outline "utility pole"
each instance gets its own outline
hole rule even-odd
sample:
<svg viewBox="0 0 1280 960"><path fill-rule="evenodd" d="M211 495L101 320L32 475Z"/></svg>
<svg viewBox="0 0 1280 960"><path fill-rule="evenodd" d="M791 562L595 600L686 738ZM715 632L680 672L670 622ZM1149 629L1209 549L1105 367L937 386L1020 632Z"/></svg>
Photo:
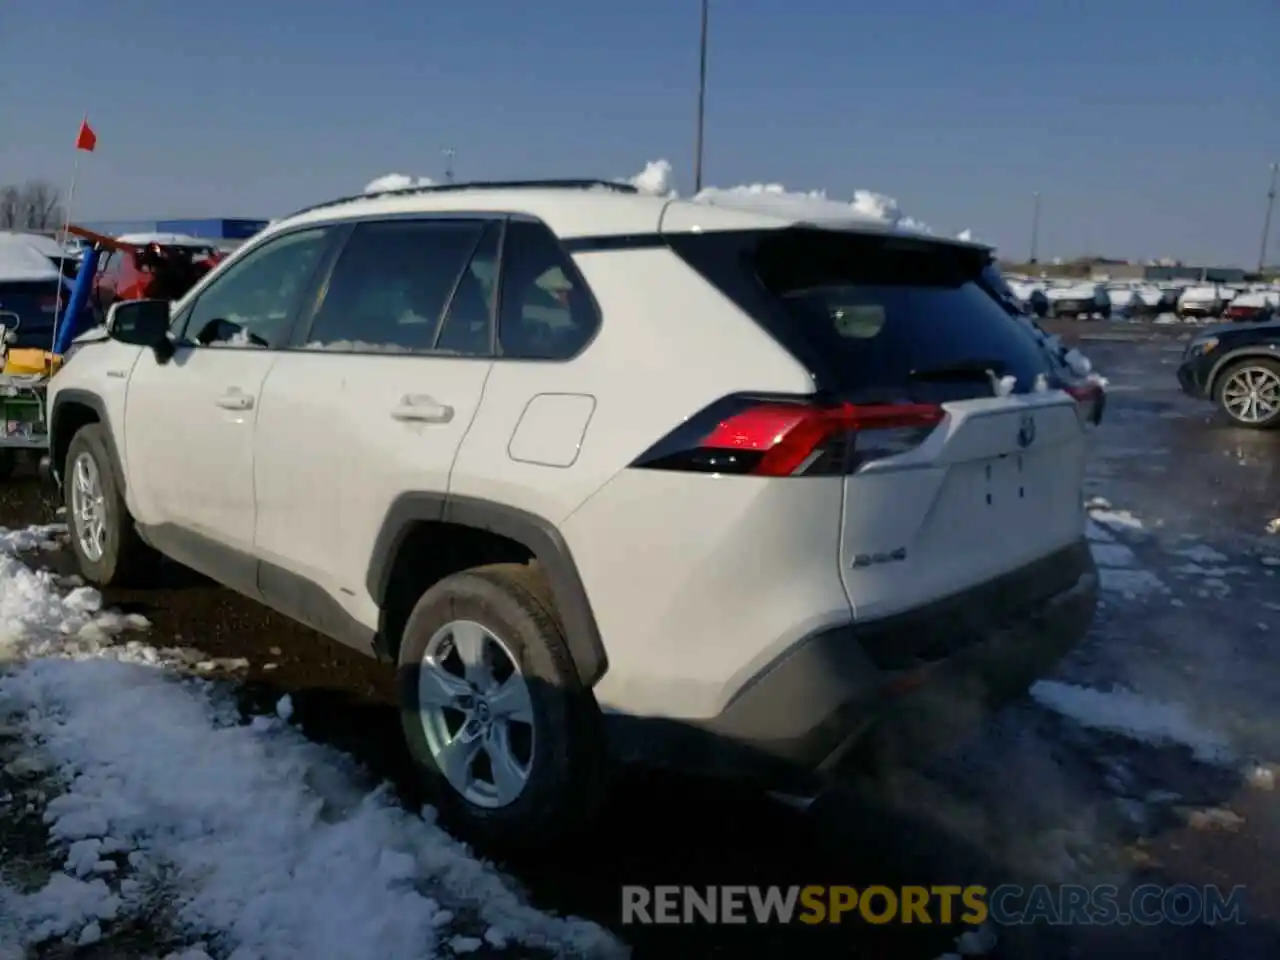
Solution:
<svg viewBox="0 0 1280 960"><path fill-rule="evenodd" d="M1038 238L1040 217L1041 199L1041 195L1038 191L1033 193L1033 204L1030 251L1029 263L1033 264L1037 263L1038 247Z"/></svg>
<svg viewBox="0 0 1280 960"><path fill-rule="evenodd" d="M1258 273L1262 273L1266 267L1266 262L1273 209L1277 190L1277 172L1280 168L1280 164L1273 162L1270 166L1270 179L1260 250L1258 265Z"/></svg>
<svg viewBox="0 0 1280 960"><path fill-rule="evenodd" d="M701 191L703 179L703 157L704 123L707 63L707 49L709 0L701 0L700 65L697 110L697 121L695 149L695 194Z"/></svg>
<svg viewBox="0 0 1280 960"><path fill-rule="evenodd" d="M450 147L442 150L442 154L445 159L445 168L444 175L446 183L453 183L455 178L454 169L454 160L456 156L456 149Z"/></svg>

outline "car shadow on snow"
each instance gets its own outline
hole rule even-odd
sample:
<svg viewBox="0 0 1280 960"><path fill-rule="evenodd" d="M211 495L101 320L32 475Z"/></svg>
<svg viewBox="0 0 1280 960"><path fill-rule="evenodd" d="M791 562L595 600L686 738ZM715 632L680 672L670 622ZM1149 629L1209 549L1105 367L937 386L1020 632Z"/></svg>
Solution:
<svg viewBox="0 0 1280 960"><path fill-rule="evenodd" d="M1068 881L1095 883L1179 882L1135 863L1090 863L1091 845L1118 847L1152 837L1175 825L1176 817L1126 818L1103 783L1116 767L1094 761L1092 752L1057 729L1065 721L1019 703L999 715L996 734L968 741L935 762L897 776L846 782L801 812L770 799L754 784L634 767L618 769L601 815L547 854L513 854L481 849L521 883L533 904L543 909L585 917L611 928L642 957L709 957L744 952L765 957L799 949L807 956L933 958L956 951L955 937L969 932L968 948L975 945L976 928L943 923L935 900L929 924L869 923L854 913L838 925L622 925L622 886L797 885L883 886L1021 886ZM283 696L290 696L291 719L308 737L354 755L375 778L390 781L411 810L433 801L404 746L398 708L343 690L318 687L291 690L259 678L241 687L240 704L246 714L272 713ZM1082 949L1095 957L1251 956L1255 941L1261 956L1273 956L1280 934L1269 925L1253 923L1244 937L1234 930L1231 949L1222 953L1221 927L1057 927L1042 925L998 928L992 956L1050 959L1080 956ZM1222 803L1239 780L1206 776L1189 760L1158 753L1133 763L1153 784L1190 777L1198 784L1197 804ZM967 795L946 768L968 764L981 787ZM1047 850L1061 851L1091 866L1066 876ZM974 708L957 703L958 715Z"/></svg>

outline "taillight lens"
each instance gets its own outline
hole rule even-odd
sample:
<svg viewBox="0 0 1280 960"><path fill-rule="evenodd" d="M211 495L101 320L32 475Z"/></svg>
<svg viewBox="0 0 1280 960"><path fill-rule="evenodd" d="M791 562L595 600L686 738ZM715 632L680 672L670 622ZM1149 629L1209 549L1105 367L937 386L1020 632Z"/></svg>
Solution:
<svg viewBox="0 0 1280 960"><path fill-rule="evenodd" d="M946 416L941 406L929 404L855 404L821 405L802 399L734 396L720 401L683 423L639 457L632 465L636 468L773 477L847 474L870 461L899 454L918 446Z"/></svg>
<svg viewBox="0 0 1280 960"><path fill-rule="evenodd" d="M1098 384L1090 382L1081 384L1073 384L1065 387L1065 391L1076 400L1078 412L1085 423L1096 425L1101 421L1103 410L1104 395L1102 387Z"/></svg>

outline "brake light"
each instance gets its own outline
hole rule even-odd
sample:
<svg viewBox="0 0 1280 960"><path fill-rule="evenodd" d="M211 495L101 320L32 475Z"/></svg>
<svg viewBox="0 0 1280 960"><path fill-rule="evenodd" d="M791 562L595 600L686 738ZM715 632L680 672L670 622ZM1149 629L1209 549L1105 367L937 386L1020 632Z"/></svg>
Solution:
<svg viewBox="0 0 1280 960"><path fill-rule="evenodd" d="M631 466L639 468L774 477L846 474L871 461L902 453L919 445L946 416L941 406L929 404L820 405L800 399L733 396L720 401L682 424L639 457Z"/></svg>
<svg viewBox="0 0 1280 960"><path fill-rule="evenodd" d="M1091 382L1081 384L1072 384L1063 389L1077 401L1077 408L1082 420L1086 423L1098 424L1101 420L1103 391L1101 385Z"/></svg>
<svg viewBox="0 0 1280 960"><path fill-rule="evenodd" d="M55 313L58 307L58 297L55 295L42 297L39 302L39 306L42 312L47 313Z"/></svg>

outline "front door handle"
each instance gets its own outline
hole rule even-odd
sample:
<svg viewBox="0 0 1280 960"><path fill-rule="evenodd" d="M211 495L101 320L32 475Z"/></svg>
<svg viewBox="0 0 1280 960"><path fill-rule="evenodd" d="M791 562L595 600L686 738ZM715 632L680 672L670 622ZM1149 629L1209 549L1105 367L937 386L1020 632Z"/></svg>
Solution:
<svg viewBox="0 0 1280 960"><path fill-rule="evenodd" d="M420 395L410 395L401 398L400 403L390 411L392 418L401 421L408 421L432 423L449 423L454 415L454 409L450 406L440 403L430 396Z"/></svg>
<svg viewBox="0 0 1280 960"><path fill-rule="evenodd" d="M231 390L217 398L214 402L220 407L230 410L242 411L252 409L254 405L254 397L237 390Z"/></svg>

